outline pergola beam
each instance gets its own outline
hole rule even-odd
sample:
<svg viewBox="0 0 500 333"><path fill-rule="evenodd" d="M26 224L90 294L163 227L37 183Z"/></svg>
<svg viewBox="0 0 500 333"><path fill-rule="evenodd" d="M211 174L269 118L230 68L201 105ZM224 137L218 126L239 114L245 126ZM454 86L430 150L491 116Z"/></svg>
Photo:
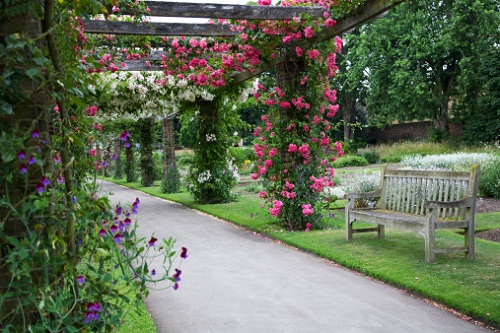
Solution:
<svg viewBox="0 0 500 333"><path fill-rule="evenodd" d="M142 22L138 23L118 21L96 20L83 20L84 29L86 33L108 34L127 35L169 36L234 36L239 33L235 31L232 31L230 25L200 24L166 23L156 23Z"/></svg>
<svg viewBox="0 0 500 333"><path fill-rule="evenodd" d="M169 17L202 18L207 18L211 19L216 18L237 19L260 20L286 20L295 17L299 17L303 14L311 15L314 19L323 16L324 8L318 6L310 7L294 7L242 5L218 4L194 3L168 2L160 1L145 1L145 5L150 8L150 16ZM125 9L120 13L125 14L130 13ZM110 7L107 12L112 12Z"/></svg>

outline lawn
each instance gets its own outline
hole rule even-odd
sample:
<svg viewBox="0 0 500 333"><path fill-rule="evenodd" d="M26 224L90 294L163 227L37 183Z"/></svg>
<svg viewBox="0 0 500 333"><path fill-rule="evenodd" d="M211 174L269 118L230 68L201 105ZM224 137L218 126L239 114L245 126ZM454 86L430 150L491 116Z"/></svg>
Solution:
<svg viewBox="0 0 500 333"><path fill-rule="evenodd" d="M163 198L174 201L223 219L296 247L313 253L371 277L400 287L410 293L442 304L461 313L464 318L470 317L495 327L500 328L500 267L500 244L476 238L476 260L466 260L463 254L454 253L437 255L436 263L425 263L424 258L424 240L416 233L387 229L385 239L379 239L373 234L357 234L352 243L346 243L344 233L344 215L342 209L325 212L327 229L309 232L289 232L280 227L261 206L262 201L254 194L242 195L237 202L213 205L201 205L194 203L189 193L165 194L159 193L159 186L147 188L141 187L139 183L126 183L119 180L117 183ZM500 228L500 213L488 213L476 215L476 225L478 230ZM437 243L459 245L463 244L463 236L451 230L440 230L437 234ZM343 201L336 204L340 209Z"/></svg>

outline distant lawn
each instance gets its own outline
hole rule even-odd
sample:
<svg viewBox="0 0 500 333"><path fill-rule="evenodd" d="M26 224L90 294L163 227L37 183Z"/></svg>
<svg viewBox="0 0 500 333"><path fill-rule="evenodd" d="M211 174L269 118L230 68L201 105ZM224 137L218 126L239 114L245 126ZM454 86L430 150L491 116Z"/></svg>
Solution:
<svg viewBox="0 0 500 333"><path fill-rule="evenodd" d="M386 238L378 239L375 234L356 234L352 243L346 243L344 232L344 215L342 210L325 212L327 229L309 232L288 232L278 225L261 206L262 201L255 195L242 195L238 201L226 204L210 205L195 204L188 193L166 194L159 194L159 186L148 188L141 187L139 183L126 183L122 181L115 182L156 196L174 201L239 225L331 260L346 267L372 277L400 287L416 295L434 300L473 318L484 322L500 329L500 244L476 238L476 260L472 261L465 259L463 254L455 253L437 255L436 263L426 263L424 259L424 239L415 233L386 228ZM500 212L476 215L476 228L481 231L500 227ZM452 230L439 230L437 234L437 244L452 244L457 247L463 244L463 237ZM336 202L336 207L342 208L343 201ZM329 213L334 213L335 217L329 217Z"/></svg>

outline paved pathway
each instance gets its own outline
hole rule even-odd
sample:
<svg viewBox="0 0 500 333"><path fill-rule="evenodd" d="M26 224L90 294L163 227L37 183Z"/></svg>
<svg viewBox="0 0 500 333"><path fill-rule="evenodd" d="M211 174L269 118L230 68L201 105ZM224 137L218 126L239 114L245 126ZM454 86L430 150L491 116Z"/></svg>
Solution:
<svg viewBox="0 0 500 333"><path fill-rule="evenodd" d="M176 238L178 247L187 246L189 257L182 265L182 279L179 290L152 291L146 302L158 327L158 332L202 333L206 332L249 333L260 332L265 333L298 332L302 333L343 332L489 332L483 328L475 326L448 313L411 297L397 289L331 265L317 257L265 239L227 223L199 213L179 205L110 183L105 182L104 187L114 193L111 197L112 202L132 203L137 196L141 200L138 217L140 234L149 235L154 231L157 238L172 236Z"/></svg>

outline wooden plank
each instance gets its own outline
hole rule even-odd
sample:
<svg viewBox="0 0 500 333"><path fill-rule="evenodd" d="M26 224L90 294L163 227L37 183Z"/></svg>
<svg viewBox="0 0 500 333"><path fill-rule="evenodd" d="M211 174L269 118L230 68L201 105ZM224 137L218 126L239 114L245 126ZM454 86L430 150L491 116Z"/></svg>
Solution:
<svg viewBox="0 0 500 333"><path fill-rule="evenodd" d="M198 36L202 37L207 36L234 36L239 33L235 31L231 31L231 27L227 25L201 24L167 23L140 23L100 20L83 20L84 29L86 33L113 34L120 35L139 35L162 36Z"/></svg>
<svg viewBox="0 0 500 333"><path fill-rule="evenodd" d="M245 5L219 4L199 3L166 2L164 1L144 1L145 5L150 8L150 16L165 17L202 18L206 18L211 19L216 18L237 19L260 20L290 20L305 14L309 15L313 18L319 18L323 16L324 8L318 6L300 7L267 6ZM120 14L132 14L125 8L121 8ZM107 12L112 13L110 5Z"/></svg>
<svg viewBox="0 0 500 333"><path fill-rule="evenodd" d="M161 65L156 63L152 63L148 66L145 60L132 60L130 61L125 61L126 66L120 69L120 71L161 71L164 70L160 67Z"/></svg>

